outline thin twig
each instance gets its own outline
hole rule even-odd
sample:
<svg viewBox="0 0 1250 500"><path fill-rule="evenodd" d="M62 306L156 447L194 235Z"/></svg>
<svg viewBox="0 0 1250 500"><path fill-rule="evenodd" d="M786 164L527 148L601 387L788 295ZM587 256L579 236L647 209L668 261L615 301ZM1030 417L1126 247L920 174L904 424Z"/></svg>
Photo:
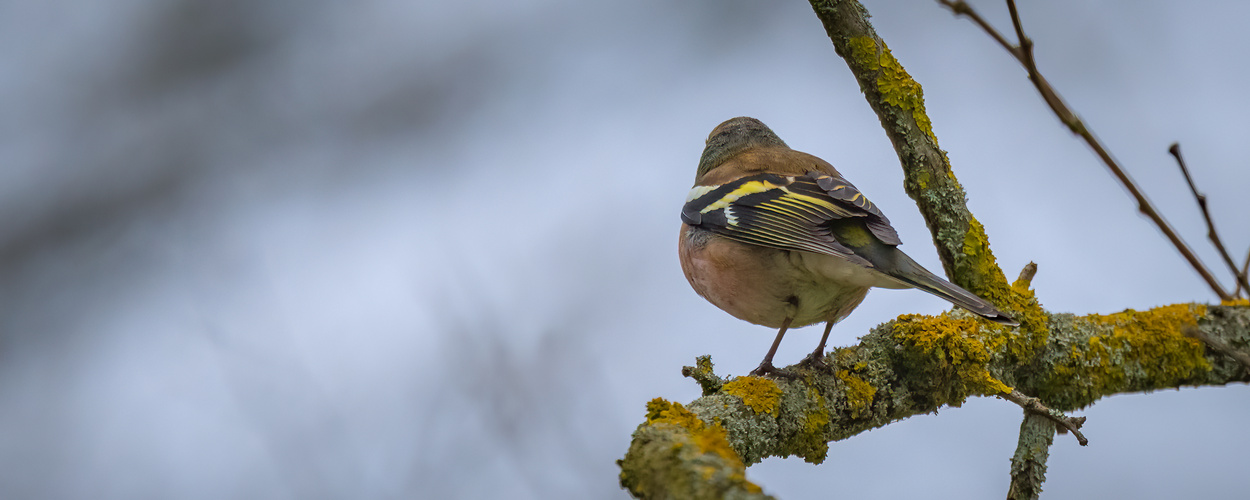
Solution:
<svg viewBox="0 0 1250 500"><path fill-rule="evenodd" d="M1035 262L1030 261L1021 271L1015 283L1027 287L1029 286L1037 271L1038 267Z"/></svg>
<svg viewBox="0 0 1250 500"><path fill-rule="evenodd" d="M1234 298L1219 283L1197 256L1156 209L1135 183L1113 158L1101 143L1066 104L1054 89L1038 71L1032 55L1032 42L1024 33L1014 0L1007 0L1012 22L1019 40L1019 47L1013 46L977 14L971 7L961 0L938 0L941 4L949 8L957 15L965 15L982 27L988 34L1002 45L1028 70L1029 77L1043 98L1057 116L1073 133L1082 137L1113 174L1137 201L1139 211L1151 219L1218 296L1225 301Z"/></svg>
<svg viewBox="0 0 1250 500"><path fill-rule="evenodd" d="M1240 276L1247 276L1248 272L1250 272L1250 252L1248 252L1240 272ZM1233 294L1239 297L1242 289L1241 287L1241 283L1239 280L1238 285L1238 290ZM1250 293L1250 288L1246 288L1247 293Z"/></svg>
<svg viewBox="0 0 1250 500"><path fill-rule="evenodd" d="M1039 399L1027 396L1014 388L1010 393L1001 394L997 396L1008 400L1020 406L1027 412L1043 416L1049 419L1061 428L1071 432L1077 439L1080 446L1086 446L1089 442L1079 430L1086 421L1086 417L1068 417L1059 411L1051 409L1042 404Z"/></svg>
<svg viewBox="0 0 1250 500"><path fill-rule="evenodd" d="M1225 247L1215 227L1209 212L1205 195L1199 192L1189 172L1180 152L1179 143L1173 143L1168 151L1174 157L1198 204L1208 228L1208 237L1227 265L1238 283L1234 296L1238 295L1242 288L1250 289L1250 285L1245 274L1240 271Z"/></svg>

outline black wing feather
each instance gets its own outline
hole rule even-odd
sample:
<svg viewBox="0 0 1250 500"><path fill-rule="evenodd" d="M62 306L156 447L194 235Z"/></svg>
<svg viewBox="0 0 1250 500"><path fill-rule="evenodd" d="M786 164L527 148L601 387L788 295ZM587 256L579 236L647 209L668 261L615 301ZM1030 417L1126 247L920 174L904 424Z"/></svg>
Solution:
<svg viewBox="0 0 1250 500"><path fill-rule="evenodd" d="M829 224L837 220L855 218L862 220L873 235L885 244L896 245L901 243L896 232L882 213L852 185L843 178L815 172L800 176L783 176L775 174L761 174L745 177L717 186L697 187L692 199L683 206L682 221L742 242L781 249L798 250L839 256L869 267L875 267L836 239Z"/></svg>

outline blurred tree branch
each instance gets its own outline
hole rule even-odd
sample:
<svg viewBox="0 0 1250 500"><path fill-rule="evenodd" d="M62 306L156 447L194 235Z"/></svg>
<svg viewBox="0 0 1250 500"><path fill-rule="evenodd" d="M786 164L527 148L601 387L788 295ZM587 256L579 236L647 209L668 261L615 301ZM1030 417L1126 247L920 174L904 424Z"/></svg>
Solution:
<svg viewBox="0 0 1250 500"><path fill-rule="evenodd" d="M923 92L873 30L864 7L854 0L810 0L837 52L845 60L895 148L906 176L904 187L917 204L931 232L947 275L956 283L1009 310L1022 322L1018 329L992 324L958 311L936 316L905 315L874 329L856 345L837 349L827 357L828 371L796 365L786 368L800 375L791 381L746 376L726 380L714 374L711 359L703 358L682 372L699 382L705 395L686 405L657 398L648 403L646 421L638 427L626 456L619 461L621 485L640 498L770 498L745 477L745 467L770 456L797 456L815 464L825 460L829 443L915 415L935 412L944 405L958 406L971 396L1001 396L1027 409L1011 471L1010 498L1037 498L1056 422L1076 431L1083 420L1062 415L1113 394L1250 381L1250 375L1238 361L1198 341L1201 336L1243 352L1250 344L1250 306L1178 304L1148 310L1084 316L1045 312L1029 288L1036 266L1027 266L1015 283L1009 283L991 252L985 230L966 207L965 195L935 137L924 107ZM1031 67L1031 54L1024 48L1011 50ZM1222 298L1230 297L1211 277L1208 281ZM1049 87L1032 68L1039 89ZM1144 195L1129 187L1145 208ZM1052 90L1047 102L1061 102Z"/></svg>

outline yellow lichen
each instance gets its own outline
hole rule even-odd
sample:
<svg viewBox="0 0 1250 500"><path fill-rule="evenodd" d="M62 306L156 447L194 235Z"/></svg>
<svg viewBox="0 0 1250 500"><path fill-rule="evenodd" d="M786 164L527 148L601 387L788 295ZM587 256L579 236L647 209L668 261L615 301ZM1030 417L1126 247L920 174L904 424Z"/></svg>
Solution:
<svg viewBox="0 0 1250 500"><path fill-rule="evenodd" d="M852 58L861 69L868 71L874 71L879 69L879 57L876 44L871 37L864 36L851 38L848 43L852 54Z"/></svg>
<svg viewBox="0 0 1250 500"><path fill-rule="evenodd" d="M930 178L928 171L924 170L919 170L911 173L912 177L911 178L916 184L920 190L926 190L929 188Z"/></svg>
<svg viewBox="0 0 1250 500"><path fill-rule="evenodd" d="M987 334L996 329L975 318L954 318L946 314L935 316L911 315L900 316L893 325L894 336L905 349L913 368L924 372L933 384L933 395L939 404L960 405L967 396L1000 394L1011 389L990 374L987 370L992 351L999 349L1006 340L1002 335Z"/></svg>
<svg viewBox="0 0 1250 500"><path fill-rule="evenodd" d="M1007 385L1001 381L993 377L987 372L982 372L982 377L981 382L987 389L986 394L1008 394L1012 392L1013 388Z"/></svg>
<svg viewBox="0 0 1250 500"><path fill-rule="evenodd" d="M826 399L816 387L808 387L806 391L801 428L787 438L780 446L777 453L780 456L799 456L809 463L818 464L823 462L827 458L828 450L828 444L831 419Z"/></svg>
<svg viewBox="0 0 1250 500"><path fill-rule="evenodd" d="M797 437L800 444L794 451L796 455L803 457L806 462L817 464L823 463L828 454L828 444L824 435L831 421L825 398L815 388L809 388L807 392L810 405L804 419L804 427Z"/></svg>
<svg viewBox="0 0 1250 500"><path fill-rule="evenodd" d="M886 103L910 113L918 128L936 145L937 140L932 131L931 123L925 111L922 87L906 71L882 41L879 48L873 37L852 37L848 42L851 52L851 59L864 71L878 71L876 82L877 89Z"/></svg>
<svg viewBox="0 0 1250 500"><path fill-rule="evenodd" d="M1031 361L1035 353L1045 345L1048 331L1047 316L1033 293L1024 281L1009 285L989 247L988 239L983 225L973 217L970 217L968 230L965 236L962 250L963 256L956 264L956 272L969 278L961 283L965 288L1011 314L1020 324L1018 331L1002 328L986 333L998 335L1006 342L1010 361L1023 364Z"/></svg>
<svg viewBox="0 0 1250 500"><path fill-rule="evenodd" d="M957 263L959 275L968 278L962 285L966 289L996 304L1006 304L1013 293L989 247L988 237L982 224L974 218L970 216L962 247L962 259Z"/></svg>
<svg viewBox="0 0 1250 500"><path fill-rule="evenodd" d="M723 380L714 373L714 367L710 355L701 355L696 358L696 363L694 367L687 366L682 368L682 372L683 376L690 377L696 380L702 389L703 395L709 395L718 392L723 384Z"/></svg>
<svg viewBox="0 0 1250 500"><path fill-rule="evenodd" d="M844 390L848 406L850 408L852 417L859 417L864 410L868 409L871 404L876 393L877 389L873 386L857 376L851 374L849 370L839 370L835 375L846 385Z"/></svg>
<svg viewBox="0 0 1250 500"><path fill-rule="evenodd" d="M953 318L946 314L934 316L927 316L915 314L906 314L899 317L893 327L894 336L906 346L913 347L920 352L927 354L939 354L956 365L969 361L977 362L987 360L988 349L977 335L982 325L979 321L970 317L966 318Z"/></svg>
<svg viewBox="0 0 1250 500"><path fill-rule="evenodd" d="M1044 311L1033 290L1029 286L1029 282L1018 280L1011 285L1012 293L1001 306L1005 307L1012 311L1014 318L1021 323L1023 329L1027 331L1045 331L1047 327L1047 319Z"/></svg>
<svg viewBox="0 0 1250 500"><path fill-rule="evenodd" d="M651 425L670 424L683 428L689 433L693 441L702 453L710 453L718 455L728 461L731 465L742 466L741 459L728 443L726 431L719 423L707 424L696 415L679 403L666 401L662 398L656 398L647 403L647 423Z"/></svg>
<svg viewBox="0 0 1250 500"><path fill-rule="evenodd" d="M647 412L646 416L647 424L668 423L678 425L685 428L690 428L704 423L695 415L687 410L679 403L671 402L663 398L656 397L649 401L646 405Z"/></svg>
<svg viewBox="0 0 1250 500"><path fill-rule="evenodd" d="M813 400L813 405L816 409L808 413L805 418L804 432L810 434L817 434L824 431L831 421L825 400L816 389L808 389L809 395Z"/></svg>
<svg viewBox="0 0 1250 500"><path fill-rule="evenodd" d="M679 403L666 401L662 398L656 398L647 403L646 424L657 427L672 426L682 429L689 438L688 442L678 439L674 445L674 451L679 452L687 447L687 443L693 444L696 451L701 454L712 455L724 460L728 480L749 492L756 493L763 491L759 486L747 480L745 476L745 466L737 453L728 442L726 429L717 421L709 425ZM704 480L710 480L717 474L718 468L706 463L692 463L691 467L702 476ZM631 480L626 471L622 470L622 484L629 484Z"/></svg>
<svg viewBox="0 0 1250 500"><path fill-rule="evenodd" d="M1178 386L1212 369L1201 341L1184 336L1183 329L1197 325L1198 318L1206 314L1206 307L1201 305L1175 304L1144 311L1129 310L1107 315L1090 315L1078 321L1077 328L1094 330L1087 340L1071 346L1065 356L1055 360L1039 395L1054 407L1067 410L1086 406L1106 394Z"/></svg>
<svg viewBox="0 0 1250 500"><path fill-rule="evenodd" d="M1206 305L1176 304L1139 312L1130 310L1108 315L1090 315L1086 319L1093 323L1112 326L1112 332L1108 335L1090 337L1090 347L1099 346L1097 350L1109 353L1116 350L1133 350L1134 359L1151 378L1170 385L1170 381L1187 376L1194 370L1209 370L1211 366L1204 356L1203 344L1199 341L1184 335L1182 327L1196 325L1198 317L1206 314Z"/></svg>
<svg viewBox="0 0 1250 500"><path fill-rule="evenodd" d="M1241 299L1235 299L1223 301L1222 300L1221 305L1226 306L1250 306L1250 299L1243 298Z"/></svg>
<svg viewBox="0 0 1250 500"><path fill-rule="evenodd" d="M741 398L744 404L753 410L756 414L765 413L773 416L777 416L777 410L782 392L774 381L761 377L748 376L737 378L723 386L722 392Z"/></svg>
<svg viewBox="0 0 1250 500"><path fill-rule="evenodd" d="M864 369L867 365L866 361L859 359L859 355L855 346L849 347L840 347L835 349L833 353L834 358L838 366L851 366L851 369L858 371Z"/></svg>
<svg viewBox="0 0 1250 500"><path fill-rule="evenodd" d="M714 366L709 355L704 355L696 357L696 369L701 373L709 376L714 374Z"/></svg>
<svg viewBox="0 0 1250 500"><path fill-rule="evenodd" d="M879 60L881 70L877 78L877 85L883 99L888 103L906 111L910 111L918 127L936 146L937 140L932 131L931 123L925 111L922 87L910 76L899 62L893 56L889 48L883 44Z"/></svg>

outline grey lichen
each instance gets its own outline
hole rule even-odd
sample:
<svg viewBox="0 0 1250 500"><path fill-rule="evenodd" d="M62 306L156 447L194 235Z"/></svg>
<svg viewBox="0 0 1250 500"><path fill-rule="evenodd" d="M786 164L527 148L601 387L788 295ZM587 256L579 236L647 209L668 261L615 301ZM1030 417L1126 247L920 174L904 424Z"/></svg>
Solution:
<svg viewBox="0 0 1250 500"><path fill-rule="evenodd" d="M1056 429L1055 424L1043 416L1026 413L1021 427L1017 449L1011 460L1011 483L1007 496L1008 500L1036 500L1041 492L1047 469L1046 465Z"/></svg>

